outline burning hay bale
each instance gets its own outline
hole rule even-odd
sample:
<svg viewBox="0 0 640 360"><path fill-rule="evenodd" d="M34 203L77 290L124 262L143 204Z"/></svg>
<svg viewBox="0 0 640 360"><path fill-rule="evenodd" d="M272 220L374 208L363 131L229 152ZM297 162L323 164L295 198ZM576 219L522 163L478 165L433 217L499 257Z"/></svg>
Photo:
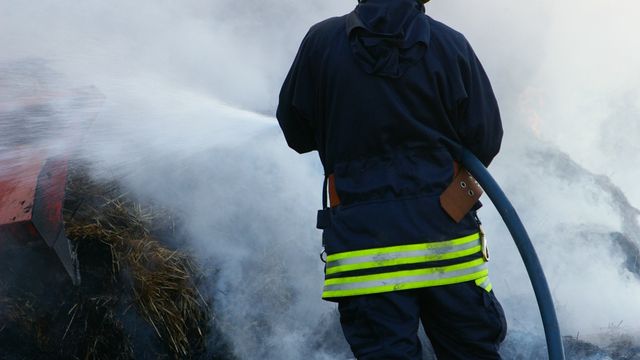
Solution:
<svg viewBox="0 0 640 360"><path fill-rule="evenodd" d="M175 246L179 237L175 219L167 210L139 203L123 192L116 182L95 182L81 166L75 166L70 173L65 200L64 215L66 234L77 249L82 281L80 287L73 287L67 279L47 272L48 266L39 253L18 261L32 272L26 274L21 271L10 273L15 266L7 265L4 273L10 275L0 281L0 360L28 358L127 359L230 359L234 358L223 336L219 335L210 305L211 299L204 297L198 289L204 280L195 263L187 252Z"/></svg>
<svg viewBox="0 0 640 360"><path fill-rule="evenodd" d="M75 202L75 207L68 215L66 221L67 236L79 244L89 241L98 241L108 246L111 258L111 271L112 281L121 282L131 289L133 304L142 316L153 328L156 335L164 342L172 357L178 358L191 357L195 354L203 351L211 312L206 301L197 288L199 273L188 255L176 249L169 249L154 238L153 231L171 233L173 221L167 211L158 211L151 207L145 207L128 199L125 194L119 194L117 185L109 184L102 188L76 173L69 184L73 190L70 194L70 202ZM159 224L170 224L169 229L160 229Z"/></svg>

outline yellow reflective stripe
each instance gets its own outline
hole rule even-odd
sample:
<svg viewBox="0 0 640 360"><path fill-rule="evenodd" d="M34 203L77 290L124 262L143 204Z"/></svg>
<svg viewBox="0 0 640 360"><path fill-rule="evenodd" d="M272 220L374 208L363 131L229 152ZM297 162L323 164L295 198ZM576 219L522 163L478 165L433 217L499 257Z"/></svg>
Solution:
<svg viewBox="0 0 640 360"><path fill-rule="evenodd" d="M482 288L488 292L490 292L492 289L492 285L488 277L489 276L481 278L475 280L476 285Z"/></svg>
<svg viewBox="0 0 640 360"><path fill-rule="evenodd" d="M480 244L468 249L442 254L426 255L413 257L399 258L368 262L351 264L331 267L327 266L326 274L332 274L341 272L366 269L389 266L412 264L418 263L454 259L480 252L482 248Z"/></svg>
<svg viewBox="0 0 640 360"><path fill-rule="evenodd" d="M366 256L361 256L349 258L333 260L327 263L327 269L348 265L370 263L380 263L394 259L407 258L414 258L428 256L442 256L449 253L455 253L472 248L476 246L481 246L481 242L480 239L459 245L409 251L404 251Z"/></svg>
<svg viewBox="0 0 640 360"><path fill-rule="evenodd" d="M399 252L414 251L429 249L433 249L445 247L451 247L468 243L480 239L479 233L475 233L470 235L450 240L438 242L406 245L387 247L346 252L329 255L327 258L328 263L335 260L365 256L369 256Z"/></svg>
<svg viewBox="0 0 640 360"><path fill-rule="evenodd" d="M431 280L420 281L395 284L390 284L379 286L364 288L341 290L332 290L323 292L322 297L326 299L332 298L371 294L388 292L421 288L454 284L473 280L479 277L488 276L488 270L486 268L477 272L463 276Z"/></svg>
<svg viewBox="0 0 640 360"><path fill-rule="evenodd" d="M428 268L422 269L398 271L378 274L358 276L334 278L325 280L325 286L339 284L360 283L370 281L377 281L396 278L426 275L431 274L440 274L444 277L447 272L454 272L452 271L462 270L485 264L484 259L480 258L475 260L463 263L441 267Z"/></svg>

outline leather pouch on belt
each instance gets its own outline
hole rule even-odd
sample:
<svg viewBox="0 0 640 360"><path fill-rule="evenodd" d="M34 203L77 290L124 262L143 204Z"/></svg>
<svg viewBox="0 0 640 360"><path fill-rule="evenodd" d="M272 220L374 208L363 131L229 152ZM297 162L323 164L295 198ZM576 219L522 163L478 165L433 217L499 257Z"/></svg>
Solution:
<svg viewBox="0 0 640 360"><path fill-rule="evenodd" d="M445 190L440 197L440 203L445 212L457 223L461 221L468 212L472 209L484 191L470 173L465 169L460 167L451 184Z"/></svg>

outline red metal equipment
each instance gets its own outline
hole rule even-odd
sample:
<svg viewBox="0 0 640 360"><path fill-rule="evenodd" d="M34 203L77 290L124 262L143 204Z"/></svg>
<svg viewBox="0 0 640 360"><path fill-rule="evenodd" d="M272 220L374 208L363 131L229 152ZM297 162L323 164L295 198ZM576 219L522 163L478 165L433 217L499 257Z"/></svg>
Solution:
<svg viewBox="0 0 640 360"><path fill-rule="evenodd" d="M31 270L39 265L45 267L45 271L55 271L50 266L47 253L54 251L75 286L81 282L76 254L65 234L62 213L68 169L68 157L72 150L72 145L77 144L81 134L102 105L103 97L93 86L68 90L54 82L59 78L42 64L25 62L6 68L0 68L0 209L0 258L4 271L10 271L17 264ZM20 261L24 258L34 259L21 252L24 249L40 256L41 261L34 265L32 260ZM55 148L47 145L61 139L65 138L65 146Z"/></svg>
<svg viewBox="0 0 640 360"><path fill-rule="evenodd" d="M64 225L62 213L68 167L68 159L60 158L47 158L43 151L25 149L19 149L0 160L0 254L4 248L11 246L26 246L35 242L46 245L56 253L75 286L80 283L80 277L77 259L75 252L64 232Z"/></svg>

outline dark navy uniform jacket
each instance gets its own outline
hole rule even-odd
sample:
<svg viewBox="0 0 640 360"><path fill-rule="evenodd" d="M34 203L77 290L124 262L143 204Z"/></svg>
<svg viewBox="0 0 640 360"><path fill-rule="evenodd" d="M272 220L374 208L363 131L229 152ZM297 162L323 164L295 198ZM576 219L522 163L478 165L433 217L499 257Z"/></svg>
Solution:
<svg viewBox="0 0 640 360"><path fill-rule="evenodd" d="M478 230L472 213L456 225L440 208L438 198L452 180L454 160L459 160L462 147L468 148L487 166L500 149L502 130L498 106L486 74L468 42L461 34L425 15L423 5L415 0L364 0L348 15L328 19L313 26L306 35L281 90L277 118L290 147L301 153L317 150L326 174L335 174L335 182L341 205L331 210L332 225L324 230L325 246L328 254L346 251L413 243L449 240Z"/></svg>

